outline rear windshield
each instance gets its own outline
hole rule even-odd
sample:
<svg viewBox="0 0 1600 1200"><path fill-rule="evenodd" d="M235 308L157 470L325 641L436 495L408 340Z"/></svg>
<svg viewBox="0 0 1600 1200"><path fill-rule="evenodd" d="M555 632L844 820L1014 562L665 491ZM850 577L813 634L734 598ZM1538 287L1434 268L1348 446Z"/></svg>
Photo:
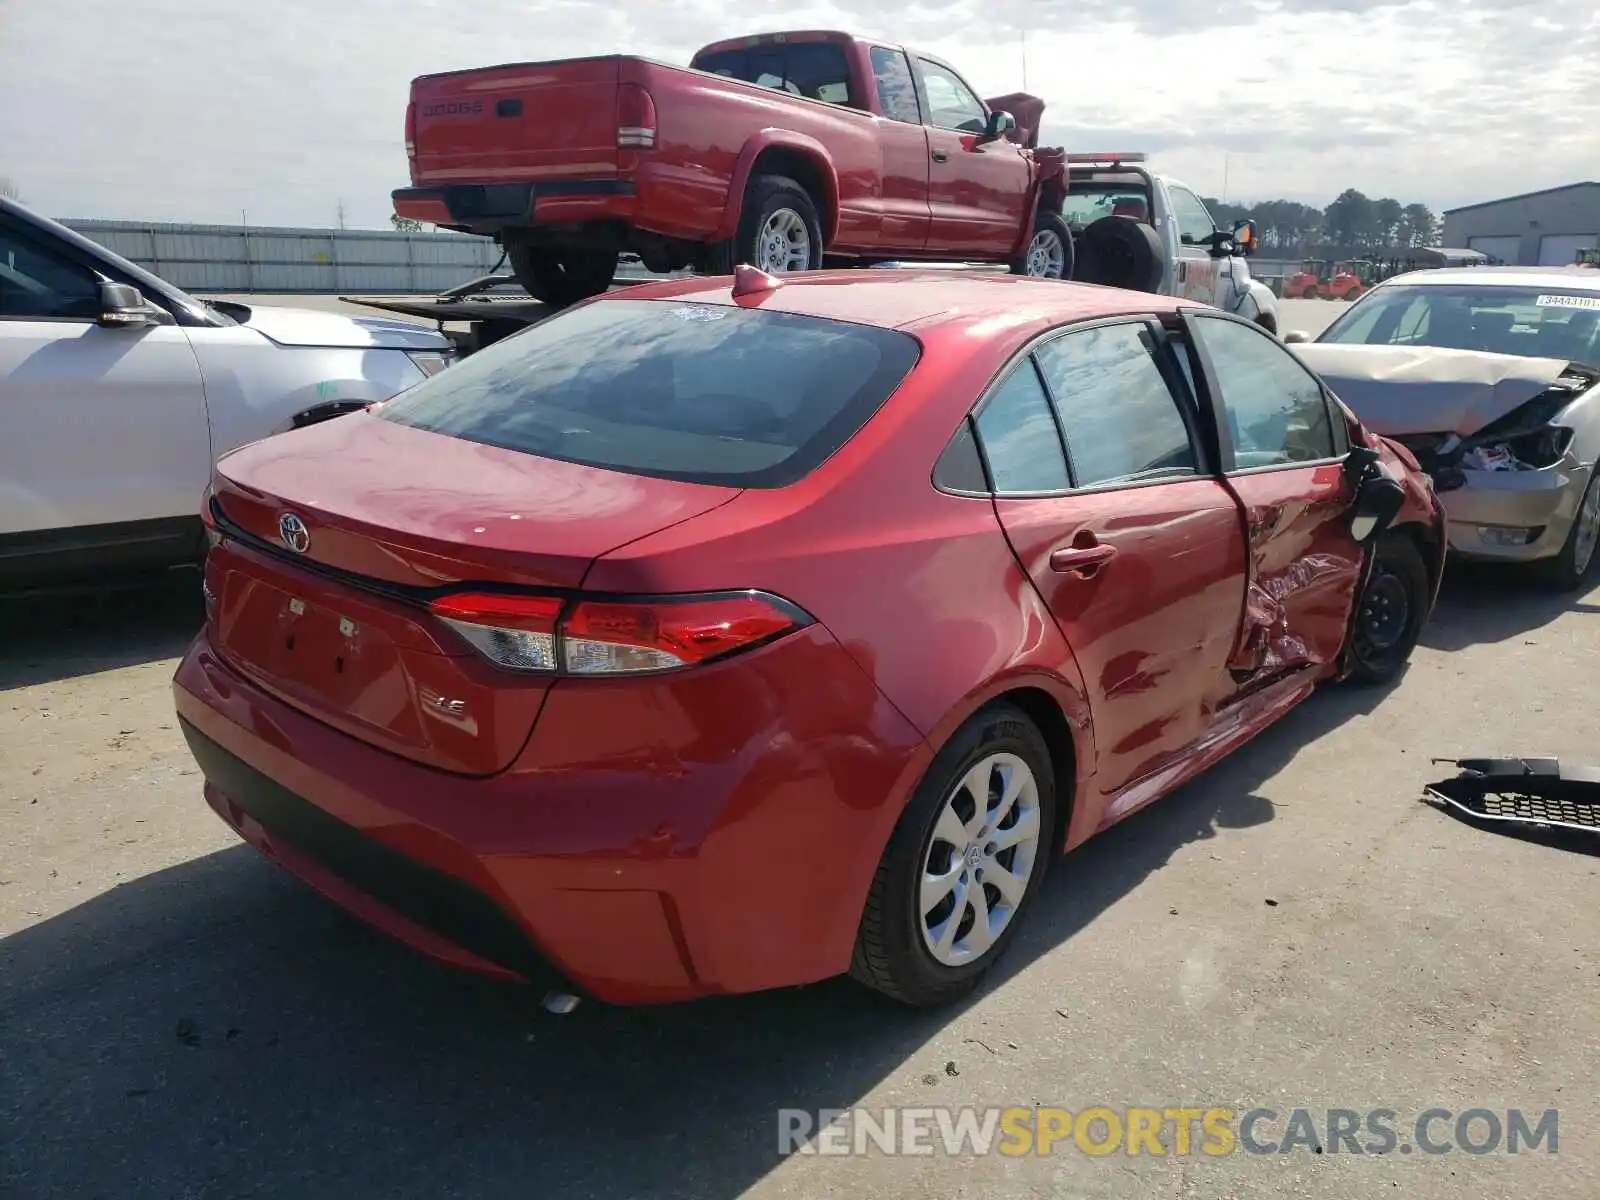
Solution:
<svg viewBox="0 0 1600 1200"><path fill-rule="evenodd" d="M1089 225L1106 216L1125 215L1148 221L1150 207L1147 195L1135 186L1127 184L1072 183L1063 202L1063 217L1071 224Z"/></svg>
<svg viewBox="0 0 1600 1200"><path fill-rule="evenodd" d="M604 300L576 307L489 347L406 391L377 411L384 419L446 435L564 461L677 480L741 487L777 488L798 481L839 449L882 405L916 364L920 348L913 338L897 331L812 317L678 301Z"/></svg>
<svg viewBox="0 0 1600 1200"><path fill-rule="evenodd" d="M1475 350L1509 355L1563 359L1600 366L1600 292L1564 290L1554 279L1550 287L1461 284L1390 284L1376 289L1343 314L1318 340L1331 343L1423 346Z"/></svg>
<svg viewBox="0 0 1600 1200"><path fill-rule="evenodd" d="M862 108L861 98L853 93L851 69L843 45L829 42L800 42L761 45L700 54L690 63L694 68L795 95L839 105Z"/></svg>

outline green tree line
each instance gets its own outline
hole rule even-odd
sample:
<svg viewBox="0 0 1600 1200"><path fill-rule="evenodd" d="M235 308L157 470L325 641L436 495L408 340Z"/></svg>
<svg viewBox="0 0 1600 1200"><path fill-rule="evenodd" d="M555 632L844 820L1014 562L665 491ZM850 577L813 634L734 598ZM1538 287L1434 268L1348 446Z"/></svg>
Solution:
<svg viewBox="0 0 1600 1200"><path fill-rule="evenodd" d="M1374 199L1351 187L1323 209L1288 200L1271 200L1238 205L1208 198L1203 200L1220 225L1226 227L1239 220L1255 220L1263 254L1297 258L1318 249L1343 256L1439 245L1441 223L1426 203L1404 204L1390 197Z"/></svg>

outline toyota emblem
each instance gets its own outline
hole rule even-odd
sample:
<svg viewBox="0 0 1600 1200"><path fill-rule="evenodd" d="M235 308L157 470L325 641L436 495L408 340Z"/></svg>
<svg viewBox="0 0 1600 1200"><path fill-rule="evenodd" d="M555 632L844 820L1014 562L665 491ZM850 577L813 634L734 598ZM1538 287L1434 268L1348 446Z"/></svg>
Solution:
<svg viewBox="0 0 1600 1200"><path fill-rule="evenodd" d="M299 555L307 552L310 542L309 530L303 519L294 513L285 513L280 516L278 525L280 539L287 548Z"/></svg>

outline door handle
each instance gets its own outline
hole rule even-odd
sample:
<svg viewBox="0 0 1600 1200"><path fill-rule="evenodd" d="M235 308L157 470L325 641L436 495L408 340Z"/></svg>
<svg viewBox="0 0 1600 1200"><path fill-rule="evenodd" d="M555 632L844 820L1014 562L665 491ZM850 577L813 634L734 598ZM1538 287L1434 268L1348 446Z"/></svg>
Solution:
<svg viewBox="0 0 1600 1200"><path fill-rule="evenodd" d="M948 152L942 150L934 149L931 154L933 162L942 163L948 161Z"/></svg>
<svg viewBox="0 0 1600 1200"><path fill-rule="evenodd" d="M1075 573L1087 578L1096 574L1101 567L1113 559L1118 553L1117 547L1110 544L1094 542L1086 545L1076 545L1054 550L1050 556L1049 563L1052 570L1061 573Z"/></svg>

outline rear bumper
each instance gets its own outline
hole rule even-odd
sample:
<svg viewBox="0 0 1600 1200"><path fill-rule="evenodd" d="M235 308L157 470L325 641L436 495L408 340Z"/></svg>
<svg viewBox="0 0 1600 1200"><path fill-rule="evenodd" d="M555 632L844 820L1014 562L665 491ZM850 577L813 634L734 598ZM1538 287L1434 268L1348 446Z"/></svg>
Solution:
<svg viewBox="0 0 1600 1200"><path fill-rule="evenodd" d="M1559 555L1568 537L1593 467L1582 465L1569 456L1556 466L1530 471L1465 471L1466 485L1441 494L1448 518L1450 548L1465 557L1520 563ZM1509 531L1524 530L1528 540L1518 545L1507 540Z"/></svg>
<svg viewBox="0 0 1600 1200"><path fill-rule="evenodd" d="M465 184L397 189L391 194L396 215L435 224L462 226L479 233L491 233L509 227L565 222L632 221L637 198L635 184L631 179L564 179L532 183Z"/></svg>
<svg viewBox="0 0 1600 1200"><path fill-rule="evenodd" d="M263 853L366 921L438 959L488 973L536 981L556 975L607 1003L650 1003L800 984L847 969L865 895L884 843L931 752L829 634L814 627L734 662L685 675L639 702L637 688L557 686L518 764L488 779L452 775L411 763L325 726L257 688L220 661L202 632L179 667L174 682L175 704L216 813ZM797 679L798 692L773 685Z"/></svg>

